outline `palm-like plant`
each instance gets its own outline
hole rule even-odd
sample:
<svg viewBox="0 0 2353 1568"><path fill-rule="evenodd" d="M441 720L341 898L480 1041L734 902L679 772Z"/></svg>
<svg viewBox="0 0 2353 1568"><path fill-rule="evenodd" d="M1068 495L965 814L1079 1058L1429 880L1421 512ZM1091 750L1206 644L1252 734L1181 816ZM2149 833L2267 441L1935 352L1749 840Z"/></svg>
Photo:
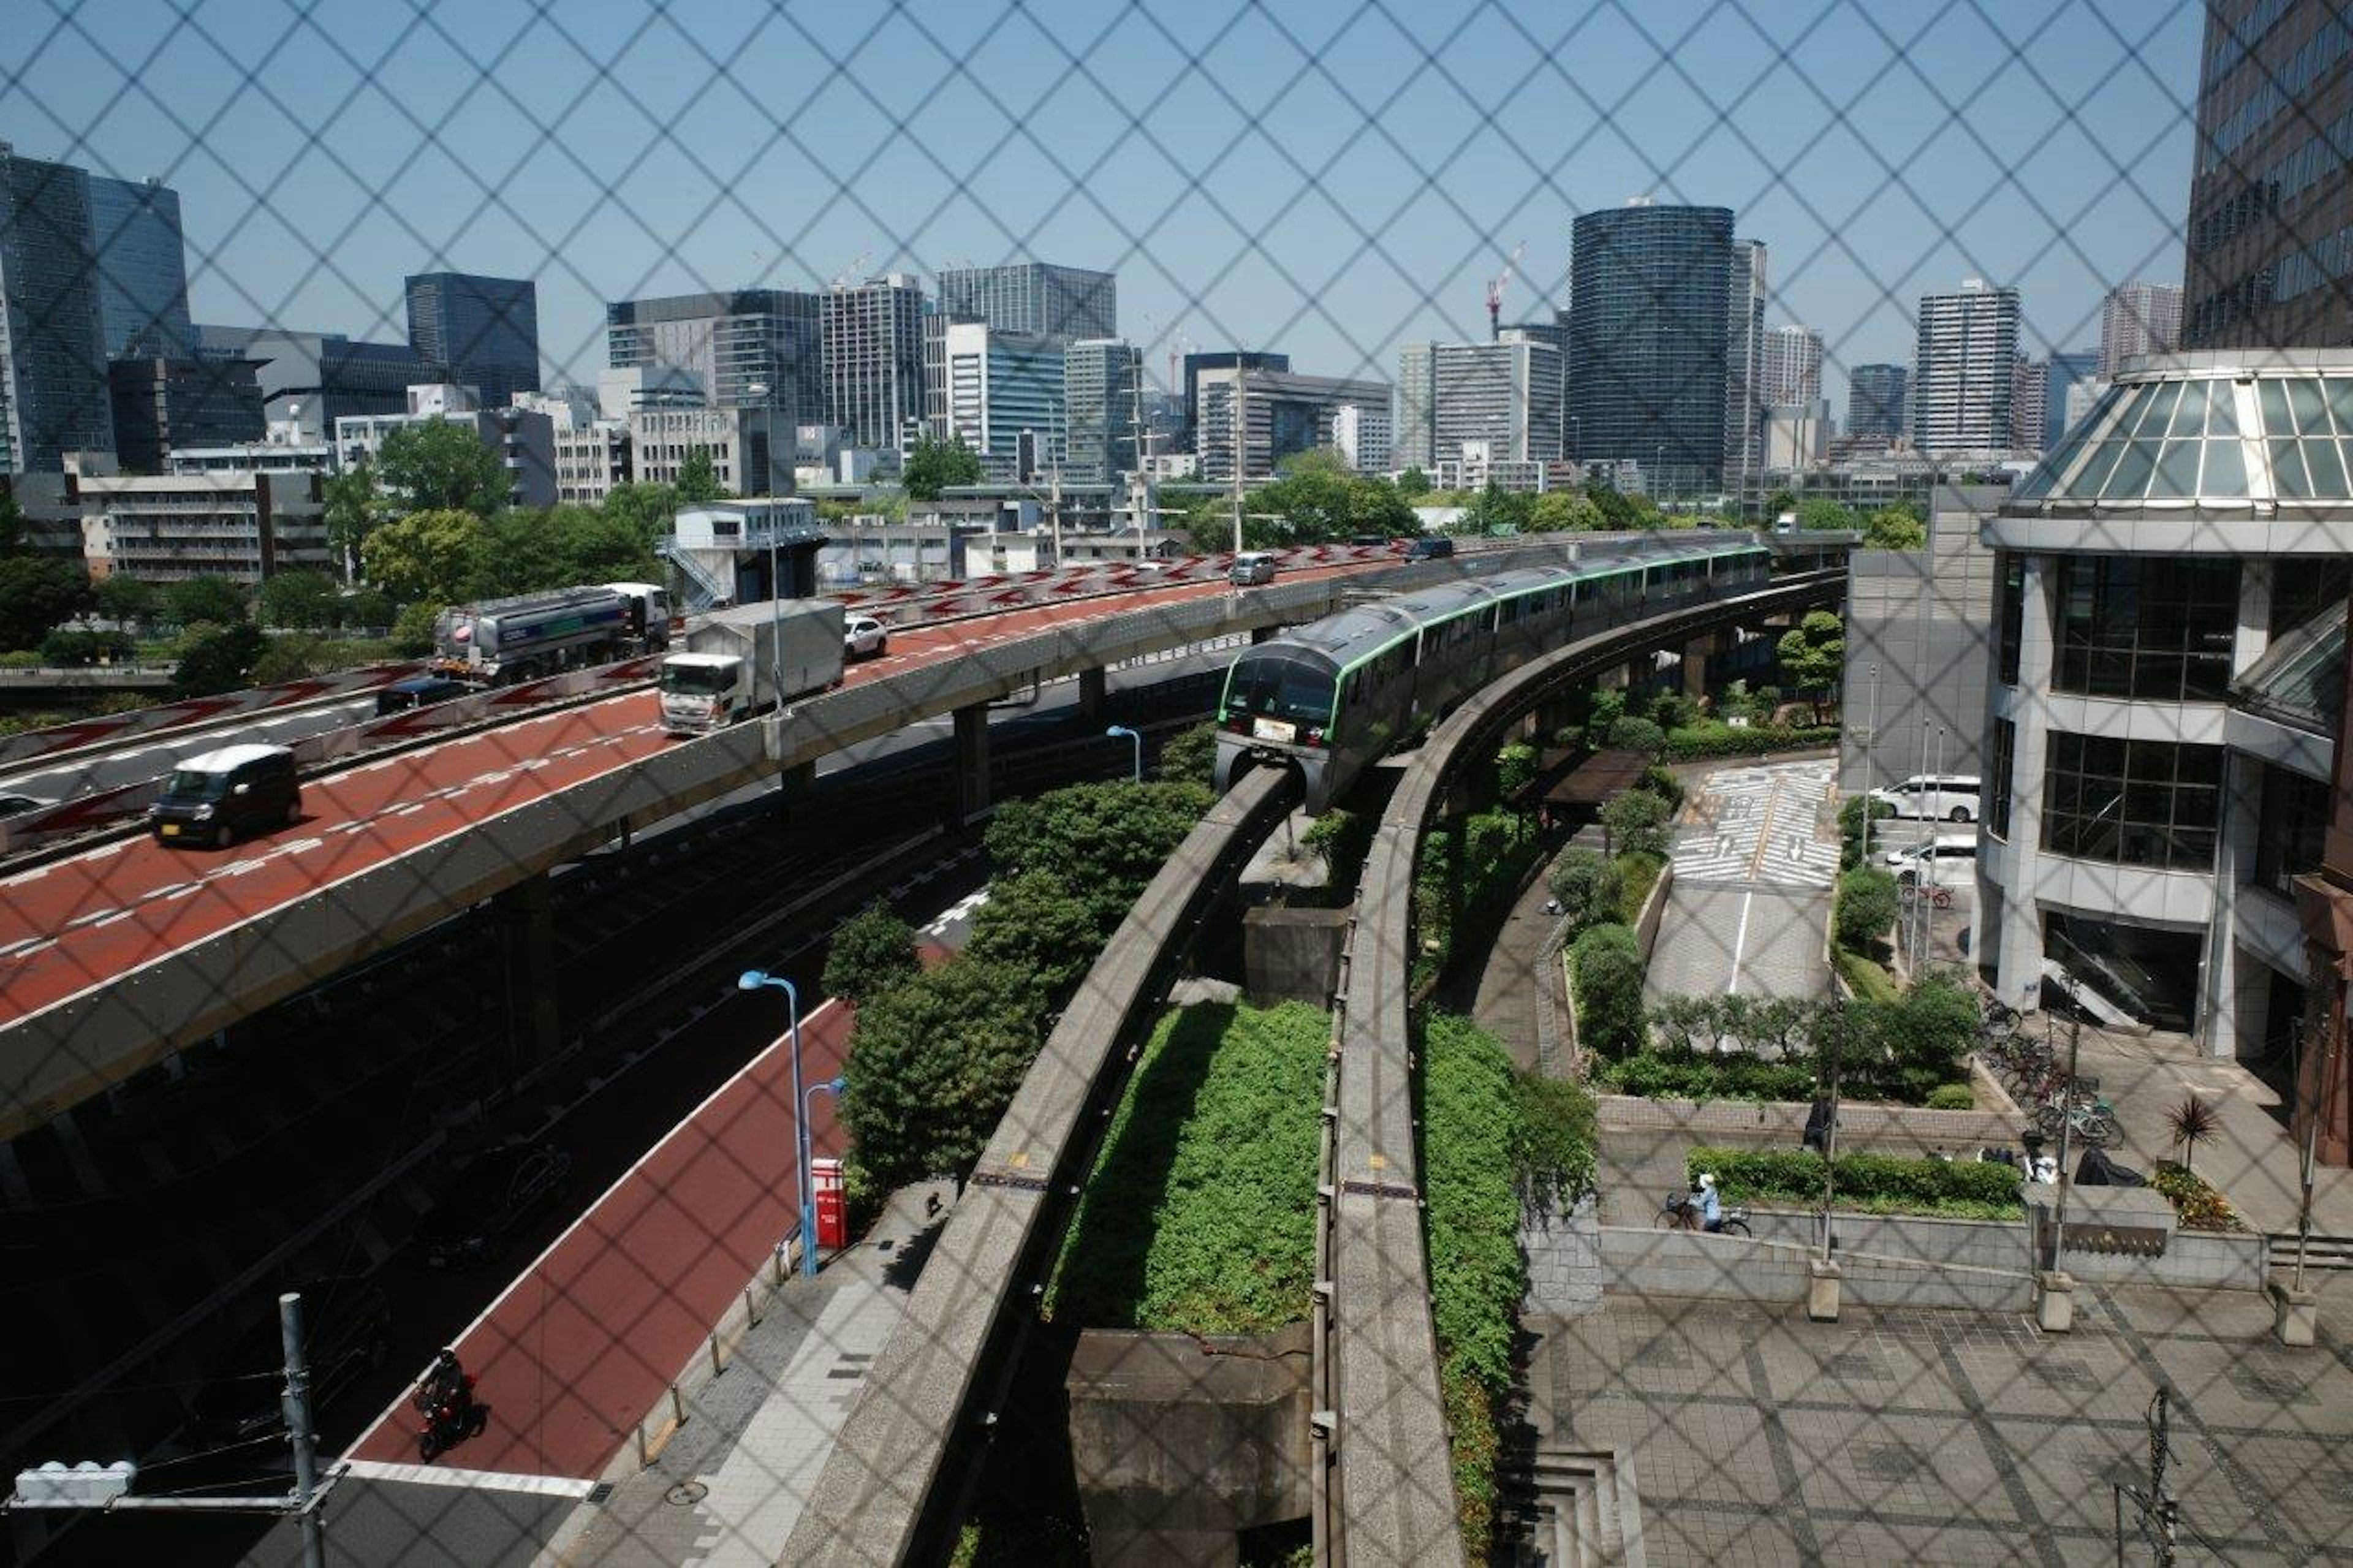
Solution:
<svg viewBox="0 0 2353 1568"><path fill-rule="evenodd" d="M2182 1147L2184 1172L2192 1171L2195 1143L2220 1131L2220 1120L2215 1109L2196 1093L2190 1093L2168 1110L2167 1119L2175 1139Z"/></svg>

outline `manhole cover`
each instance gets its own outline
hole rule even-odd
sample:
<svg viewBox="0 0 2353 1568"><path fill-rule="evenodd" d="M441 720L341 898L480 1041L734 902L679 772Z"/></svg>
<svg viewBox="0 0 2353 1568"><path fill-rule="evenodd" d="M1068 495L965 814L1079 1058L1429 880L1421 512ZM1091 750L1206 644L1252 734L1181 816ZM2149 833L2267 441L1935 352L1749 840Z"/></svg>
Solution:
<svg viewBox="0 0 2353 1568"><path fill-rule="evenodd" d="M2313 1404L2312 1394L2294 1376L2242 1363L2232 1368L2231 1380L2243 1396L2253 1402L2291 1405Z"/></svg>
<svg viewBox="0 0 2353 1568"><path fill-rule="evenodd" d="M2090 1389L2097 1386L2097 1381L2087 1364L2078 1360L2046 1355L2029 1359L2027 1364L2033 1374L2048 1387L2069 1389Z"/></svg>
<svg viewBox="0 0 2353 1568"><path fill-rule="evenodd" d="M1926 1466L1924 1458L1905 1445L1898 1443L1861 1446L1856 1451L1856 1468L1861 1474L1886 1481L1910 1480Z"/></svg>
<svg viewBox="0 0 2353 1568"><path fill-rule="evenodd" d="M706 1497L708 1489L706 1484L694 1480L685 1480L674 1484L664 1492L665 1501L674 1506L690 1506L699 1503Z"/></svg>
<svg viewBox="0 0 2353 1568"><path fill-rule="evenodd" d="M1825 1363L1825 1370L1833 1376L1841 1378L1884 1380L1888 1375L1869 1354L1858 1352L1843 1352L1829 1357Z"/></svg>

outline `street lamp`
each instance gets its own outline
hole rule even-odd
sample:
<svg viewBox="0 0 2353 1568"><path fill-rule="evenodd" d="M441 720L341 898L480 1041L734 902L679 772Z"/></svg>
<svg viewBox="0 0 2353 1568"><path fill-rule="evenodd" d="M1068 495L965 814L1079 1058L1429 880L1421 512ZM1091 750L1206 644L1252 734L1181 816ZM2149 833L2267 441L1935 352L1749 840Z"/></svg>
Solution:
<svg viewBox="0 0 2353 1568"><path fill-rule="evenodd" d="M790 980L753 968L741 973L738 988L748 993L766 986L783 990L787 999L793 1103L797 1116L795 1132L798 1207L802 1241L801 1273L813 1278L817 1272L813 1197L811 1192L810 1152L803 1084L800 1028L797 990Z"/></svg>
<svg viewBox="0 0 2353 1568"><path fill-rule="evenodd" d="M1125 726L1113 725L1105 731L1108 738L1124 736L1131 741L1133 748L1133 763L1132 782L1140 784L1142 780L1142 737L1137 731Z"/></svg>

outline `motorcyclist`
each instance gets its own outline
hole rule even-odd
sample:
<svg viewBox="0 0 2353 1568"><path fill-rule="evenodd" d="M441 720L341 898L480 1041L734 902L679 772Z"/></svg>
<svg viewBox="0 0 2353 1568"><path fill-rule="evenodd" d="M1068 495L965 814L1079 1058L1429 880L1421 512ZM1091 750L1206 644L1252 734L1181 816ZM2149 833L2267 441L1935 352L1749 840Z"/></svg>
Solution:
<svg viewBox="0 0 2353 1568"><path fill-rule="evenodd" d="M448 1410L454 1416L462 1415L472 1406L473 1381L464 1371L453 1349L445 1347L437 1355L423 1380L417 1401L420 1407L430 1416Z"/></svg>

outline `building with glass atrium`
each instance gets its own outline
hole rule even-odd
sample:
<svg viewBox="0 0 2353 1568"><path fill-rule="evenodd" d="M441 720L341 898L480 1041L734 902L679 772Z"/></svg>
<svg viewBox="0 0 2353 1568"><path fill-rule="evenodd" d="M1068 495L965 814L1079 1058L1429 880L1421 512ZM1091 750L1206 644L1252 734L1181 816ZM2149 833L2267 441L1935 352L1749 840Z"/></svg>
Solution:
<svg viewBox="0 0 2353 1568"><path fill-rule="evenodd" d="M2349 552L2353 552L2353 350L2195 352L2147 358L2126 372L1980 530L1999 575L1976 953L2001 997L2028 1007L2063 982L2094 1016L2192 1033L2209 1055L2239 1058L2283 1080L2309 975L2293 882L2321 865L2341 714Z"/></svg>

